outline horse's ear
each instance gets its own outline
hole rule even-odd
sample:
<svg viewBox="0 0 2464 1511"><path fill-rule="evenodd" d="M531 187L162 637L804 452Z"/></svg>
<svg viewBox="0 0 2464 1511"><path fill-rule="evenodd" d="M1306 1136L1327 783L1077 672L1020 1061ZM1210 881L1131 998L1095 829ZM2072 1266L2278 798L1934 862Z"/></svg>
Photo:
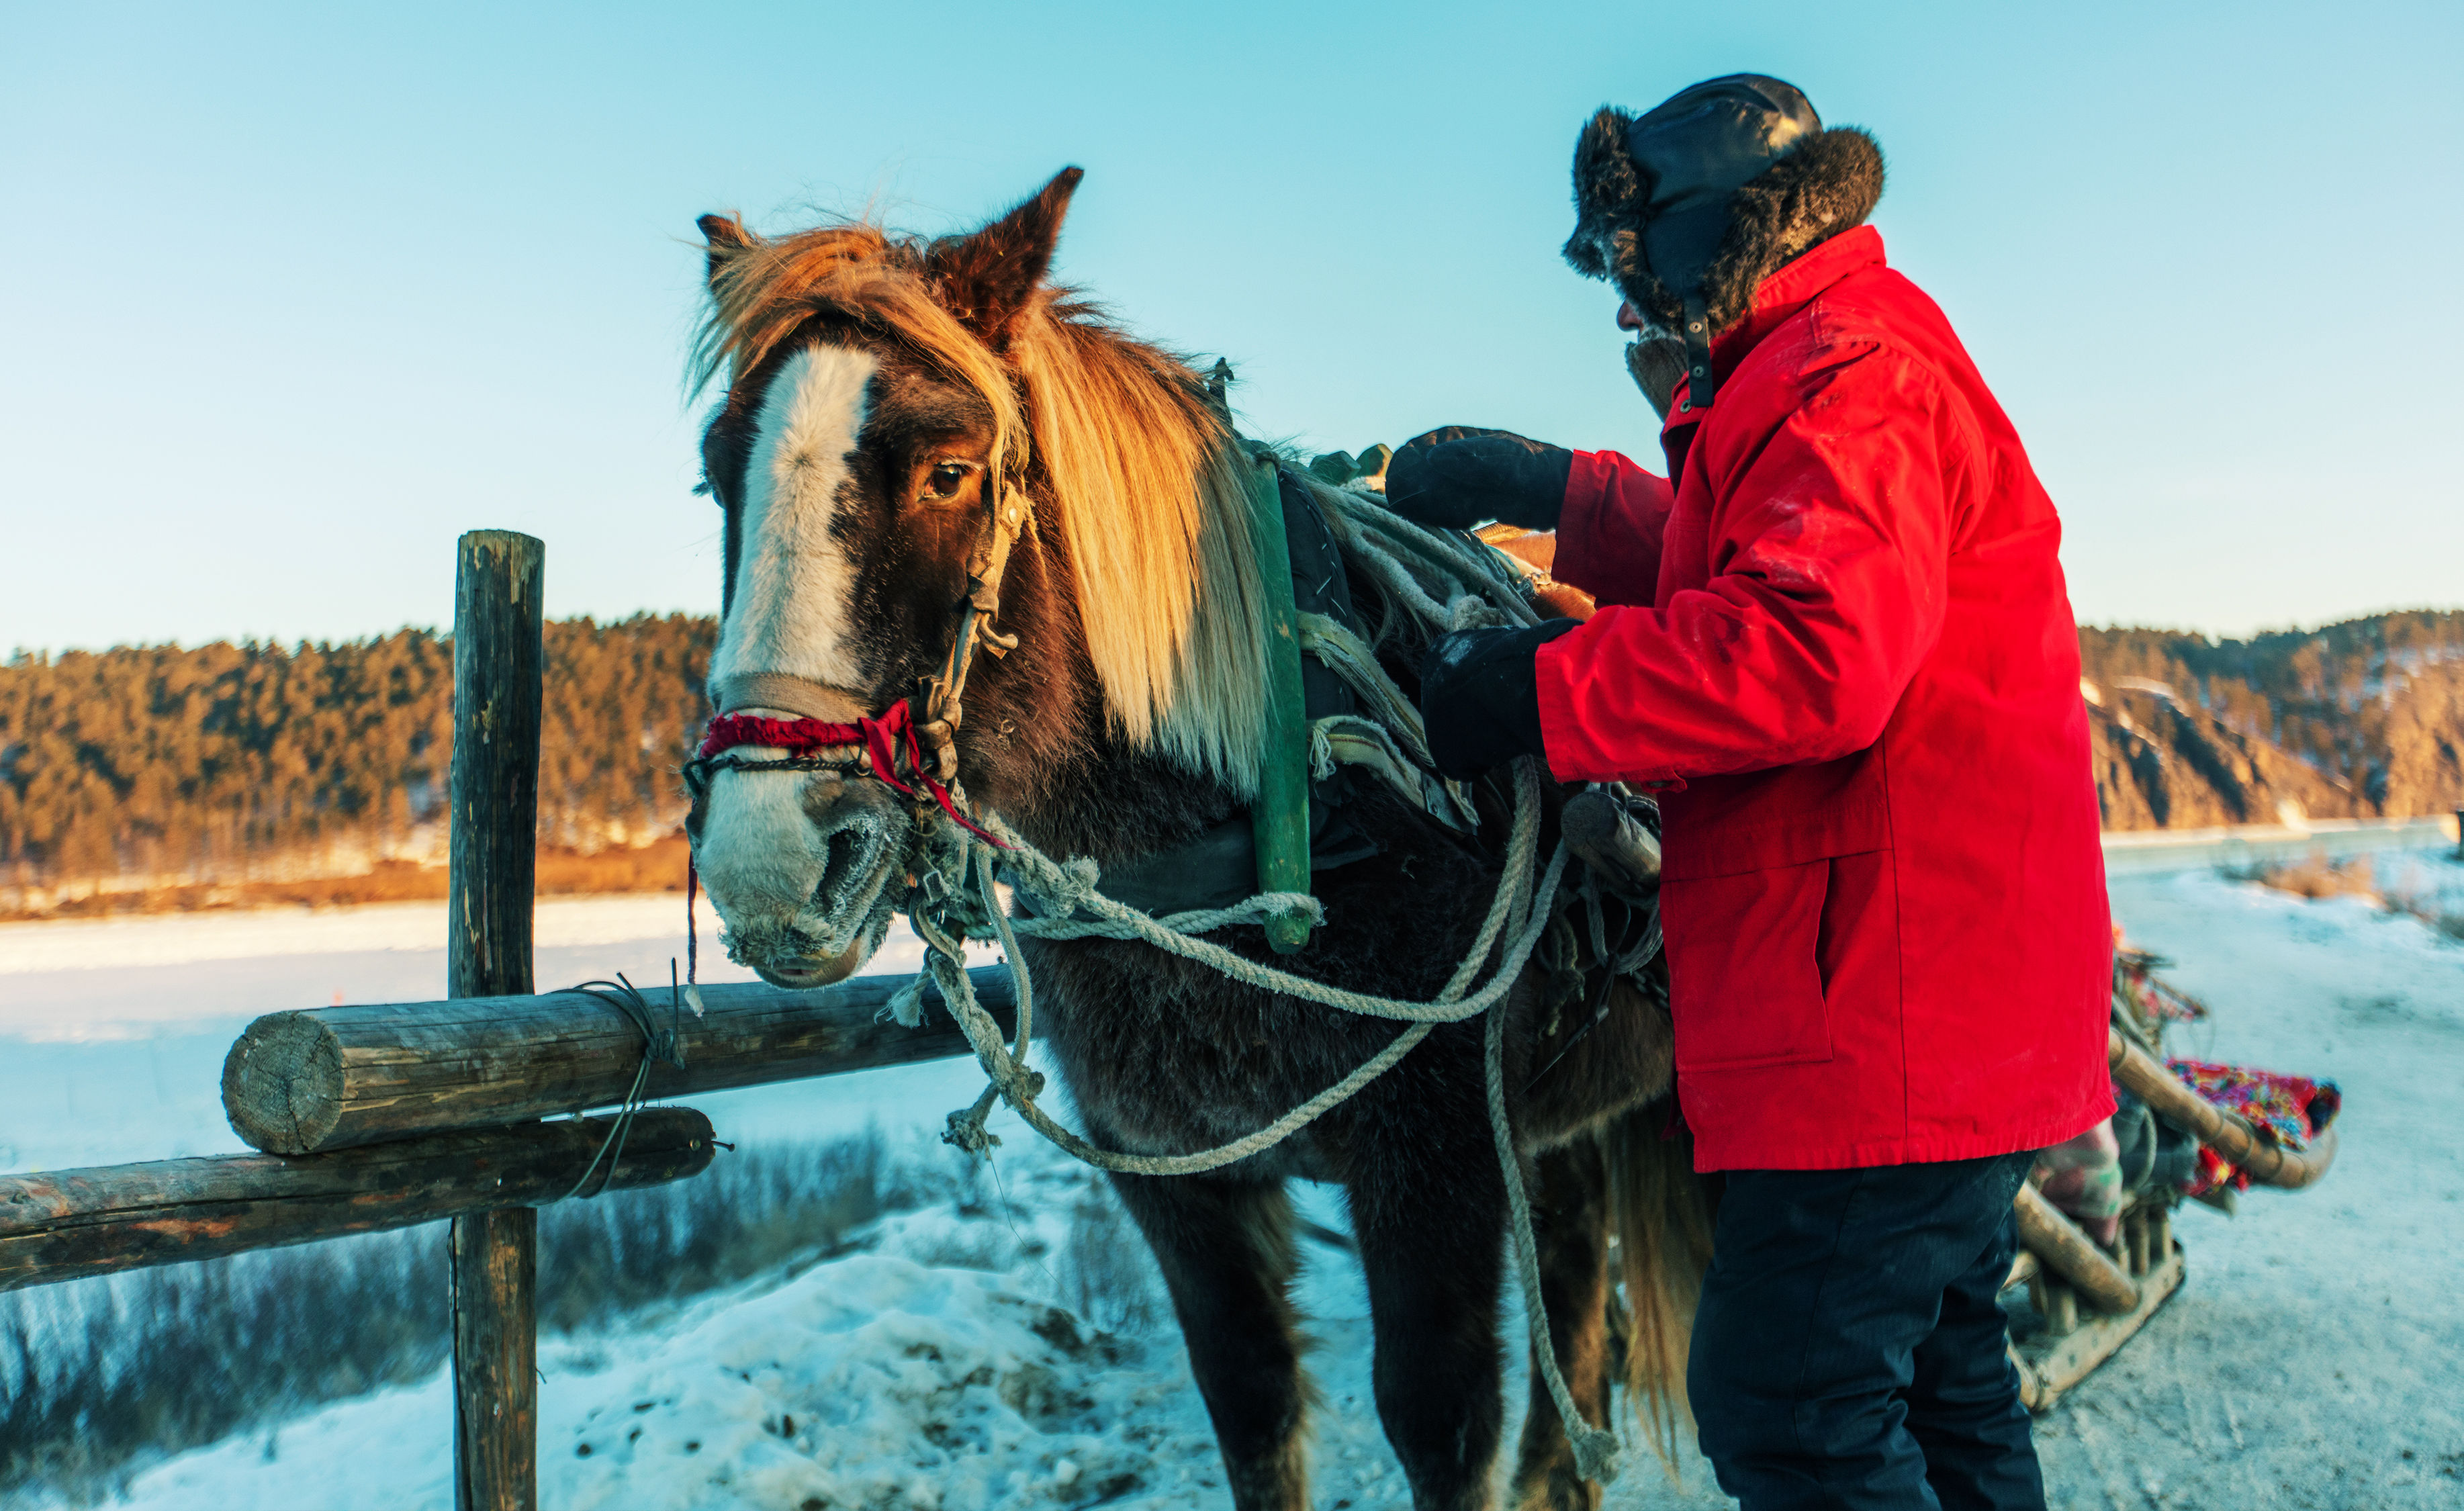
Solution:
<svg viewBox="0 0 2464 1511"><path fill-rule="evenodd" d="M757 239L733 216L713 213L700 216L696 223L706 239L707 275L714 284L724 262L731 254L755 245Z"/></svg>
<svg viewBox="0 0 2464 1511"><path fill-rule="evenodd" d="M1001 217L969 235L939 239L927 252L927 272L952 312L996 350L1004 345L1047 272L1070 198L1084 172L1073 165L1059 172L1042 189Z"/></svg>

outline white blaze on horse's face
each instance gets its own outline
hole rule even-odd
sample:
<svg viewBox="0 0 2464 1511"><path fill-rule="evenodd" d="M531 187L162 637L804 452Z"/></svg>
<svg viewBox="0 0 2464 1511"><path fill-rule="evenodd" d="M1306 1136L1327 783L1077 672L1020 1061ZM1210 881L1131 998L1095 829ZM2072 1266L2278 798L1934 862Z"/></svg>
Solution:
<svg viewBox="0 0 2464 1511"><path fill-rule="evenodd" d="M870 353L844 347L811 346L783 362L767 389L744 479L737 581L712 665L713 680L755 671L784 673L859 695L862 678L850 636L853 572L847 552L832 534L868 411L867 391L879 363Z"/></svg>
<svg viewBox="0 0 2464 1511"><path fill-rule="evenodd" d="M853 512L854 459L868 416L868 391L879 361L862 350L824 345L805 348L782 362L767 388L743 479L735 590L712 661L713 679L776 672L846 692L840 722L864 712L862 656L852 638L855 571L842 537L842 515ZM839 778L807 771L754 771L715 773L695 843L696 865L726 928L729 953L781 986L823 985L852 971L879 943L891 916L884 891L903 817L884 794L850 793ZM779 750L747 746L736 753L750 760L778 759ZM729 708L728 712L785 712Z"/></svg>

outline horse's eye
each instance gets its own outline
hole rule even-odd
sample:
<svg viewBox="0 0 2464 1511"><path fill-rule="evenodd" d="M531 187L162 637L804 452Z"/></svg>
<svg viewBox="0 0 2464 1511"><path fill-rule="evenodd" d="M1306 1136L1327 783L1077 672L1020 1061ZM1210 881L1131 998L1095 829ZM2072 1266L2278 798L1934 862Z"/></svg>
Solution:
<svg viewBox="0 0 2464 1511"><path fill-rule="evenodd" d="M935 466L927 475L922 495L928 499L949 499L957 496L968 473L968 469L959 464L946 462Z"/></svg>

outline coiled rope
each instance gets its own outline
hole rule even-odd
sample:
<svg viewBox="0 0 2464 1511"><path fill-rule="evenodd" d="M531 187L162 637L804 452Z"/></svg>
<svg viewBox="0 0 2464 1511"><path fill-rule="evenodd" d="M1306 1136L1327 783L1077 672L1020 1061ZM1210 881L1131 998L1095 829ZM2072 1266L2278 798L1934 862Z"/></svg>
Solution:
<svg viewBox="0 0 2464 1511"><path fill-rule="evenodd" d="M642 1052L636 1072L609 1132L572 1189L555 1200L590 1199L582 1195L604 1158L607 1161L607 1172L590 1196L601 1194L614 1179L630 1127L644 1105L643 1093L652 1062L666 1062L680 1070L685 1067L680 1030L682 1009L680 993L672 978L675 968L671 959L671 1007L668 1028L658 1027L649 1003L620 971L615 981L594 979L562 990L566 993L588 996L625 1015L643 1035Z"/></svg>
<svg viewBox="0 0 2464 1511"><path fill-rule="evenodd" d="M1312 900L1290 894L1262 894L1228 909L1154 917L1100 895L1091 863L1057 864L995 818L988 820L1012 887L1034 903L1039 916L1013 919L996 895L994 845L967 836L960 848L962 875L957 887L916 889L910 923L927 945L926 971L961 1027L990 1084L972 1106L950 1115L944 1140L971 1152L983 1153L999 1141L984 1126L996 1101L1004 1102L1031 1128L1076 1159L1105 1171L1154 1176L1199 1174L1271 1150L1392 1068L1439 1024L1464 1020L1503 1002L1543 936L1571 853L1562 842L1534 883L1541 794L1535 760L1516 761L1514 820L1497 893L1469 950L1434 1000L1419 1002L1363 994L1301 977L1233 953L1196 935L1234 924L1252 923ZM1038 1104L1046 1081L1025 1065L1033 1026L1032 982L1017 942L1019 935L1056 940L1100 937L1143 942L1250 987L1409 1025L1355 1070L1265 1127L1210 1150L1177 1155L1129 1153L1101 1148L1051 1117ZM1620 1448L1614 1431L1586 1423L1573 1401L1551 1343L1530 1210L1506 1104L1503 1055L1506 1014L1497 1011L1487 1022L1485 1062L1489 1118L1509 1203L1509 1226L1535 1355L1573 1448L1578 1475L1605 1483L1617 1478ZM999 1026L977 999L964 962L964 941L970 937L999 939L1011 970L1019 1007L1016 1042L1004 1044ZM951 904L971 884L989 927L968 927ZM923 974L890 1008L905 1020L919 1013ZM1467 991L1503 935L1508 942L1485 986Z"/></svg>

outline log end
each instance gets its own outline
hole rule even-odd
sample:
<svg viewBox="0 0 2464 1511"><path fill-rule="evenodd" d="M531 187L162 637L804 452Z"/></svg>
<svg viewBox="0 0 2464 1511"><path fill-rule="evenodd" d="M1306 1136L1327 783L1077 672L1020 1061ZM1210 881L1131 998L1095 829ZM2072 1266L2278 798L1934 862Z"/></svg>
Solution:
<svg viewBox="0 0 2464 1511"><path fill-rule="evenodd" d="M341 1110L343 1087L341 1041L332 1028L307 1012L286 1012L261 1016L249 1025L227 1055L222 1081L224 1110L234 1132L251 1147L269 1153L291 1155L314 1152L334 1130Z"/></svg>

